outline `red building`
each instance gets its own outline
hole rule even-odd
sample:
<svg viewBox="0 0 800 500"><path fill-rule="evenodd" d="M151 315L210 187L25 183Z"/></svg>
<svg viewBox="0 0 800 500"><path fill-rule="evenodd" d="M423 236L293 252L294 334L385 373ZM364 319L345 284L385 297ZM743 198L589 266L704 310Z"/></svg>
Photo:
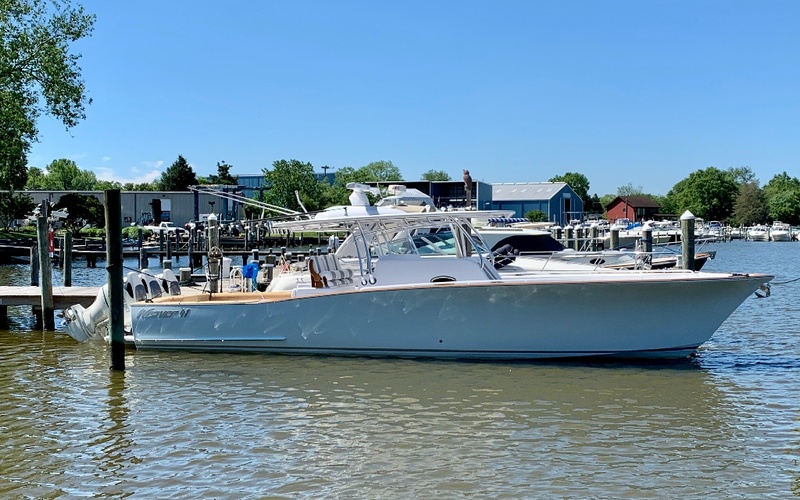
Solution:
<svg viewBox="0 0 800 500"><path fill-rule="evenodd" d="M632 196L617 197L606 206L606 217L609 222L613 222L618 219L627 218L634 222L640 222L646 220L652 220L659 211L660 207L657 203L647 196L636 195Z"/></svg>

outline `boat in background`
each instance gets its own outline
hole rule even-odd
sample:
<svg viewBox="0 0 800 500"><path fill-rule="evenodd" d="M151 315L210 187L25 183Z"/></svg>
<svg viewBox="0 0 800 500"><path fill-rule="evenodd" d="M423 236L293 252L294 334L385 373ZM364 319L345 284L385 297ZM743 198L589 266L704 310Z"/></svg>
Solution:
<svg viewBox="0 0 800 500"><path fill-rule="evenodd" d="M779 221L774 221L769 230L770 240L776 242L783 242L792 240L791 233L791 229L789 224L783 223Z"/></svg>
<svg viewBox="0 0 800 500"><path fill-rule="evenodd" d="M643 225L633 223L627 219L619 219L616 224L626 229L620 241L629 241L629 248L602 250L589 250L593 246L609 246L609 237L599 237L594 242L589 238L583 238L582 251L568 248L554 237L552 231L545 228L553 224L532 223L526 219L512 217L512 210L506 216L483 219L473 219L474 227L491 251L497 251L510 245L521 259L516 265L528 269L565 268L565 263L614 269L663 269L681 266L681 256L669 250L668 242L679 242L681 230L675 221L649 222ZM402 185L390 185L386 196L377 201L372 213L377 213L381 210L392 208L408 212L432 212L438 210L430 196L416 189L408 189ZM369 192L377 197L380 193L376 188L351 182L347 187L353 191L350 198L351 206L370 205L364 193ZM636 247L644 229L650 229L652 242L658 247L649 254ZM695 256L695 270L700 270L707 261L715 257L716 251L698 251ZM342 214L342 207L334 207L334 213ZM536 258L535 262L523 262L530 258Z"/></svg>
<svg viewBox="0 0 800 500"><path fill-rule="evenodd" d="M770 241L769 228L764 225L756 225L748 228L747 233L747 239L751 241Z"/></svg>

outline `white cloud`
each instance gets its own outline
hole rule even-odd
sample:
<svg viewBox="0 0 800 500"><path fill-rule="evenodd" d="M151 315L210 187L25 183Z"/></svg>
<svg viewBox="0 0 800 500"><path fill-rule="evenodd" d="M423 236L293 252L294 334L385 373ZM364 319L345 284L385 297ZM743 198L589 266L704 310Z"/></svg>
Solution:
<svg viewBox="0 0 800 500"><path fill-rule="evenodd" d="M159 168L164 164L164 160L158 160L156 161L144 161L142 162L148 170L149 169L153 170L157 169L161 169ZM136 169L135 166L134 169Z"/></svg>
<svg viewBox="0 0 800 500"><path fill-rule="evenodd" d="M106 167L96 167L94 170L99 180L115 181L123 184L130 183L139 184L152 182L161 177L161 171L152 169L143 170L135 167L126 172L124 176L118 175L114 169Z"/></svg>

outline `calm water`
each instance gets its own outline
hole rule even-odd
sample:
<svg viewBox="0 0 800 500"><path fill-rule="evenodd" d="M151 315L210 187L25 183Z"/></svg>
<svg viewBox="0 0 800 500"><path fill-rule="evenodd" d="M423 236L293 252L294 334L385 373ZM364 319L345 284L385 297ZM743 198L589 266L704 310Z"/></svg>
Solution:
<svg viewBox="0 0 800 500"><path fill-rule="evenodd" d="M125 373L111 373L108 348L101 344L77 344L64 334L33 331L30 318L15 318L9 331L0 331L0 496L61 498L91 496L159 498L217 497L507 498L540 497L785 498L800 495L800 282L774 285L769 299L749 298L692 360L662 364L588 363L481 363L180 353L127 352ZM707 269L772 272L778 284L800 277L800 243L736 242L717 246L718 256ZM27 268L0 267L0 284L27 283ZM85 270L76 265L74 285L91 284L104 279L104 269ZM670 321L680 328L693 320L667 309L652 321Z"/></svg>

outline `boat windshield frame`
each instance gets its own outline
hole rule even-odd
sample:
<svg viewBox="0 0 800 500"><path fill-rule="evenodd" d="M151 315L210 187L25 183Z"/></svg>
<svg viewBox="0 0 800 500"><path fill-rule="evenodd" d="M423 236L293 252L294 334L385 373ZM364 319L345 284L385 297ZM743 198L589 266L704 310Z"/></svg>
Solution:
<svg viewBox="0 0 800 500"><path fill-rule="evenodd" d="M339 217L324 219L299 218L295 220L272 223L272 227L277 230L292 232L345 232L352 234L362 276L369 274L368 270L373 268L373 259L390 254L415 254L423 257L433 255L461 258L476 257L487 266L493 267L494 260L489 247L472 225L471 219L482 219L506 215L508 211L445 211L437 212ZM451 238L427 238L423 235L443 235L447 233L452 234Z"/></svg>

